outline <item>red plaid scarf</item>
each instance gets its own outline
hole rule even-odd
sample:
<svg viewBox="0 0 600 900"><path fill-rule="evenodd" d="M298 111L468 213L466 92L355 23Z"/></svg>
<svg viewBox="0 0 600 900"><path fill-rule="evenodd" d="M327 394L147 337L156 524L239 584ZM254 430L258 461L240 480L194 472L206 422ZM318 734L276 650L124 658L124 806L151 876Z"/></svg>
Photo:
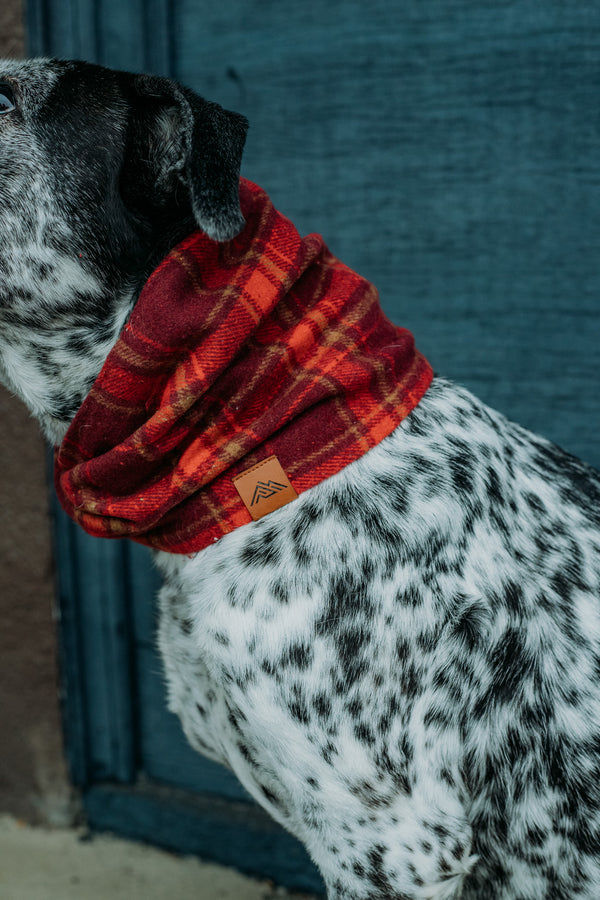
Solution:
<svg viewBox="0 0 600 900"><path fill-rule="evenodd" d="M378 443L414 408L428 388L432 375L429 364L415 349L412 335L384 318L374 287L337 260L317 234L302 239L290 221L278 212L261 189L242 178L239 195L247 227L229 243L215 243L199 232L190 235L167 256L146 283L123 331L69 429L56 456L55 483L63 508L91 535L130 538L155 548L184 554L196 552L249 520L252 503L281 492L288 500L334 474ZM234 479L250 468L251 496L244 504ZM283 470L265 468L263 478L260 464L275 454Z"/></svg>

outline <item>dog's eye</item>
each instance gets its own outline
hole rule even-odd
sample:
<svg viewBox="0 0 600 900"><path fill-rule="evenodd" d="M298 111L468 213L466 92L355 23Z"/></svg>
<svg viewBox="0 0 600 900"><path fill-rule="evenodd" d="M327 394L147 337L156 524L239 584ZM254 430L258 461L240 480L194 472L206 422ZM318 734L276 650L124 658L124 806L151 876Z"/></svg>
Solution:
<svg viewBox="0 0 600 900"><path fill-rule="evenodd" d="M0 84L0 115L12 111L15 107L15 101L14 94L11 87L6 84Z"/></svg>

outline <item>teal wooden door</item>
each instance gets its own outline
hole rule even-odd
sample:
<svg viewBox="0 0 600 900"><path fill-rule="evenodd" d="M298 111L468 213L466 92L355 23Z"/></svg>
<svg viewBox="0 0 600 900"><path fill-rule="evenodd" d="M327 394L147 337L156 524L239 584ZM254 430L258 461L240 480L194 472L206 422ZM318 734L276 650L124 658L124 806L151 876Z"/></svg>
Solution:
<svg viewBox="0 0 600 900"><path fill-rule="evenodd" d="M334 252L378 286L384 307L393 320L412 329L436 370L461 382L508 415L599 467L600 211L600 8L595 0L566 4L560 0L505 0L501 2L391 0L304 0L221 0L220 4L182 0L28 0L29 39L31 52L83 58L118 67L174 75L206 96L247 115L251 125L242 173L262 185L303 232L321 231ZM90 821L267 874L299 887L315 887L320 883L301 850L253 807L230 775L189 751L176 722L165 710L161 670L154 648L154 573L141 548L89 540L57 514L56 531L63 624L65 705L74 778L82 785Z"/></svg>

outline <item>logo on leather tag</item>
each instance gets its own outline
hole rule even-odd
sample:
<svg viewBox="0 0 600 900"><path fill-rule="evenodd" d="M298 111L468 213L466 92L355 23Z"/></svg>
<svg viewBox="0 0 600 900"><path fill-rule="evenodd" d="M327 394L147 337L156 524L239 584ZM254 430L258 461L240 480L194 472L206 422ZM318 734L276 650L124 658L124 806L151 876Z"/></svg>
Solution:
<svg viewBox="0 0 600 900"><path fill-rule="evenodd" d="M280 464L276 456L271 456L233 478L233 482L244 504L255 521L297 498L297 494Z"/></svg>

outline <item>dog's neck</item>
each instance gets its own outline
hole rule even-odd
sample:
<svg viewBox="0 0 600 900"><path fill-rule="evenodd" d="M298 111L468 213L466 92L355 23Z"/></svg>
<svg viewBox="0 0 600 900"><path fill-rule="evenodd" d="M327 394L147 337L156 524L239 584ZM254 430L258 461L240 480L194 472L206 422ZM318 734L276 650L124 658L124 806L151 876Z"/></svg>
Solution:
<svg viewBox="0 0 600 900"><path fill-rule="evenodd" d="M61 292L60 303L50 296L53 286L44 286L44 303L14 305L2 315L3 345L0 354L0 380L17 396L22 399L39 422L46 437L53 444L60 443L71 421L98 375L111 348L116 341L135 302L136 288L124 286L115 292L108 289L74 262L64 260L53 272L53 282Z"/></svg>
<svg viewBox="0 0 600 900"><path fill-rule="evenodd" d="M0 286L0 382L23 401L39 422L46 437L52 444L60 444L71 422L98 375L111 349L115 344L148 275L159 261L193 226L184 219L177 227L165 228L159 239L152 231L130 259L99 260L99 249L86 245L96 256L87 259L85 241L81 250L75 239L61 238L59 248L29 245L27 258L14 267L10 279L10 295Z"/></svg>

